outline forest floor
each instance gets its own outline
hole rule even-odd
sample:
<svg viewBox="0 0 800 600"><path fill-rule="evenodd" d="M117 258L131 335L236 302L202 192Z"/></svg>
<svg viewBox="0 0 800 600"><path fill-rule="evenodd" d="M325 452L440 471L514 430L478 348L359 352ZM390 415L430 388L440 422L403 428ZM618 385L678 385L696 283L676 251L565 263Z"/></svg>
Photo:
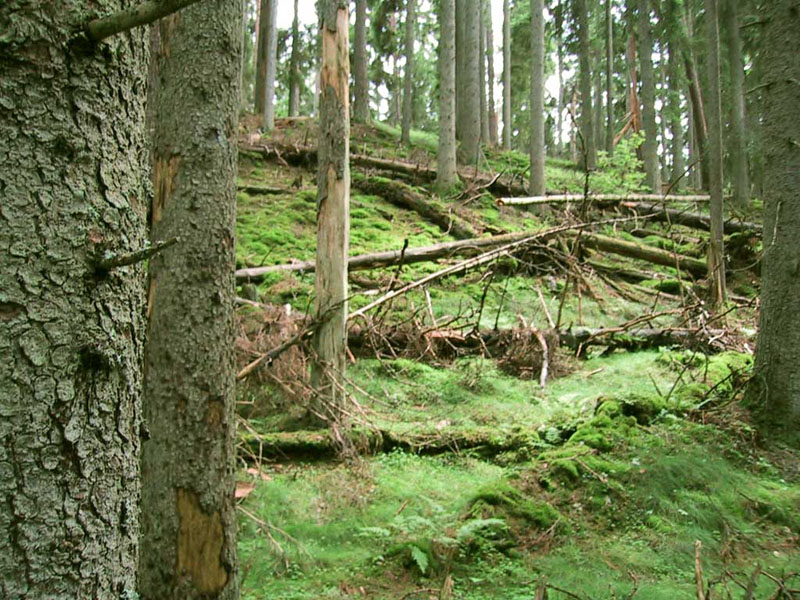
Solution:
<svg viewBox="0 0 800 600"><path fill-rule="evenodd" d="M547 237L399 296L352 322L347 384L352 427L343 446L325 432L307 430L308 354L300 343L240 384L240 552L244 599L364 598L393 600L502 599L567 598L697 598L698 580L718 598L792 598L800 584L800 452L762 437L741 398L752 367L758 290L757 241L745 233L731 236L730 305L715 313L706 306L703 278L669 267L576 244L574 231ZM435 138L415 132L410 149L400 145L398 130L379 124L352 129L351 152L355 155L351 201L351 256L522 232L539 232L568 223L585 232L690 257L703 258L708 233L677 225L634 219L625 210L581 203L536 211L498 205L496 199L525 184L526 156L488 150L482 173L462 171L463 186L442 199L431 194L428 169L435 164ZM308 120L286 120L269 139L242 132L237 225L238 268L297 264L314 259L316 203L313 128ZM240 368L305 329L313 301L314 272L280 269L249 281L240 275L244 300L238 315ZM351 311L471 255L452 255L430 260L351 272ZM587 181L594 193L632 193L639 189L632 148L624 147ZM568 160L549 160L547 166L548 190L582 194L587 180ZM702 203L671 203L686 210L705 212ZM583 343L566 341L589 329ZM408 196L426 215L409 209ZM547 364L548 378L542 387L542 364Z"/></svg>

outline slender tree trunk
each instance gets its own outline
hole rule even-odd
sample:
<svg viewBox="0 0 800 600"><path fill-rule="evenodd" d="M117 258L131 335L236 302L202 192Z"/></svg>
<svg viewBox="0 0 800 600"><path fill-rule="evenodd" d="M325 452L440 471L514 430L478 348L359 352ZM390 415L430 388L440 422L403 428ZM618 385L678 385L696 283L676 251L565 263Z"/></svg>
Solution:
<svg viewBox="0 0 800 600"><path fill-rule="evenodd" d="M733 202L736 207L743 208L749 204L750 192L749 164L747 148L746 129L744 72L742 43L739 31L738 0L726 0L725 13L728 54L728 64L730 72L731 122L730 134L732 165Z"/></svg>
<svg viewBox="0 0 800 600"><path fill-rule="evenodd" d="M456 96L455 89L455 0L441 0L439 51L438 65L439 69L439 124L440 130L437 161L437 169L436 188L441 192L448 192L457 182L455 115Z"/></svg>
<svg viewBox="0 0 800 600"><path fill-rule="evenodd" d="M459 158L461 163L473 163L477 161L480 150L481 124L481 112L480 99L481 95L480 76L480 13L478 0L461 0L464 11L463 18L464 38L463 42L464 54L462 67L463 83L462 95L459 99L459 104L463 106L462 117L464 121L461 137L461 145L459 149Z"/></svg>
<svg viewBox="0 0 800 600"><path fill-rule="evenodd" d="M480 13L479 16L479 61L480 99L480 129L481 143L488 144L489 140L489 128L486 75L487 69L487 56L485 44L486 36L486 0L478 0Z"/></svg>
<svg viewBox="0 0 800 600"><path fill-rule="evenodd" d="M507 150L511 150L512 127L511 104L511 79L510 14L510 0L503 0L503 148Z"/></svg>
<svg viewBox="0 0 800 600"><path fill-rule="evenodd" d="M658 146L655 101L655 78L652 60L653 43L651 35L650 0L639 0L638 4L637 25L637 34L641 81L642 126L646 138L642 146L644 167L646 175L646 182L654 193L659 193L661 189L661 176L659 167Z"/></svg>
<svg viewBox="0 0 800 600"><path fill-rule="evenodd" d="M700 82L689 40L693 35L693 22L690 13L684 8L683 25L679 30L684 56L684 66L689 84L689 94L693 110L693 125L697 155L699 159L701 187L709 190L709 177L710 169L708 149L708 128Z"/></svg>
<svg viewBox="0 0 800 600"><path fill-rule="evenodd" d="M565 101L564 95L563 74L563 64L564 60L563 51L563 23L564 7L563 0L557 0L556 6L554 10L555 32L555 41L557 57L556 69L557 83L557 93L556 102L557 108L555 154L560 156L563 152L564 147L563 138L563 117Z"/></svg>
<svg viewBox="0 0 800 600"><path fill-rule="evenodd" d="M594 94L593 92L594 101L593 105L594 109L593 121L594 127L594 135L597 147L601 147L605 135L603 85L603 81L604 75L601 60L597 60L597 68L594 75Z"/></svg>
<svg viewBox="0 0 800 600"><path fill-rule="evenodd" d="M406 9L405 38L404 45L405 59L402 122L401 141L406 144L410 144L410 134L413 118L413 80L414 58L414 44L416 24L415 0L406 0L407 4Z"/></svg>
<svg viewBox="0 0 800 600"><path fill-rule="evenodd" d="M318 35L316 36L315 55L315 78L314 93L312 101L312 111L314 116L318 118L319 112L319 107L321 91L321 79L322 57L322 19L321 15L318 15Z"/></svg>
<svg viewBox="0 0 800 600"><path fill-rule="evenodd" d="M670 177L673 191L680 191L684 186L684 173L685 169L684 152L684 140L682 122L682 113L681 91L683 87L683 82L680 73L680 59L675 41L671 38L668 43L668 100L670 105L669 118L671 137L671 144L672 168Z"/></svg>
<svg viewBox="0 0 800 600"><path fill-rule="evenodd" d="M765 190L763 277L758 343L753 381L758 409L763 419L776 428L798 440L800 428L800 370L796 367L800 361L800 321L797 317L797 300L800 296L800 278L797 273L800 262L800 203L797 192L800 187L800 120L797 113L800 70L797 54L800 49L800 13L794 0L773 0L766 4L763 16L765 23L761 38L765 44L755 57L756 66L770 85L769 91L763 97L763 134L765 157L765 180L770 183ZM774 436L774 429L767 433Z"/></svg>
<svg viewBox="0 0 800 600"><path fill-rule="evenodd" d="M543 195L546 190L545 174L544 89L544 71L545 51L544 28L544 0L531 0L530 8L531 12L531 96L530 100L531 112L530 178L529 189L530 194L536 196Z"/></svg>
<svg viewBox="0 0 800 600"><path fill-rule="evenodd" d="M275 112L274 100L275 102L275 87L277 52L277 0L269 0L265 6L262 5L262 19L266 18L268 24L266 46L267 57L266 62L265 97L263 117L264 119L264 129L267 131L274 129ZM265 15L263 8L267 9Z"/></svg>
<svg viewBox="0 0 800 600"><path fill-rule="evenodd" d="M110 14L134 2L76 0L66 5L40 0L5 0L0 3L0 157L0 372L0 596L11 599L70 598L108 600L135 596L139 529L141 398L141 362L144 340L142 263L116 267L99 262L144 248L148 196L145 103L149 41L146 28L137 28L88 47L74 41L89 14Z"/></svg>
<svg viewBox="0 0 800 600"><path fill-rule="evenodd" d="M316 404L313 408L317 418L334 427L342 422L345 396L343 387L346 361L347 271L349 239L349 207L350 185L349 154L349 29L348 4L338 0L321 0L322 29L321 108L318 148L317 239L316 303L315 308L316 318L324 320L313 340L315 358L312 367L312 384L317 393Z"/></svg>
<svg viewBox="0 0 800 600"><path fill-rule="evenodd" d="M254 111L257 115L264 115L266 103L266 86L269 56L268 48L269 30L269 5L272 0L259 0L258 7L257 31L256 44L256 69L255 78Z"/></svg>
<svg viewBox="0 0 800 600"><path fill-rule="evenodd" d="M142 558L139 577L143 600L221 598L238 599L238 568L236 548L235 475L235 368L233 352L234 246L237 108L239 90L241 6L238 0L224 0L214 3L199 3L160 21L162 53L157 56L160 86L154 102L157 112L154 134L154 196L150 234L154 242L179 237L181 242L151 258L143 414L151 436L142 449Z"/></svg>
<svg viewBox="0 0 800 600"><path fill-rule="evenodd" d="M288 113L290 117L299 115L300 97L300 89L301 77L299 69L300 55L300 45L301 43L299 29L298 0L294 0L293 7L294 14L292 28L292 48L290 60L290 92Z"/></svg>
<svg viewBox="0 0 800 600"><path fill-rule="evenodd" d="M569 147L570 159L573 163L577 162L578 158L577 135L577 128L575 124L571 122L570 127ZM570 107L570 114L576 114L578 105L578 93L577 89L573 89Z"/></svg>
<svg viewBox="0 0 800 600"><path fill-rule="evenodd" d="M356 11L354 31L354 104L353 117L355 122L364 123L370 120L369 101L369 84L367 64L367 0L356 0Z"/></svg>
<svg viewBox="0 0 800 600"><path fill-rule="evenodd" d="M491 3L487 1L486 20L486 37L487 63L488 93L488 115L489 137L489 144L494 147L498 145L498 122L494 91L495 80L494 57L494 37L491 7Z"/></svg>
<svg viewBox="0 0 800 600"><path fill-rule="evenodd" d="M613 41L613 19L612 8L613 0L606 0L606 69L605 80L606 94L606 131L605 148L609 156L613 155L615 131L614 108L614 84L613 80L614 64Z"/></svg>
<svg viewBox="0 0 800 600"><path fill-rule="evenodd" d="M724 223L722 190L723 186L723 162L720 75L720 51L718 17L718 0L705 0L706 7L708 46L708 81L709 85L708 110L710 169L710 188L711 202L710 206L711 226L709 253L709 271L711 282L711 300L713 305L718 307L725 303L727 299L724 258Z"/></svg>
<svg viewBox="0 0 800 600"><path fill-rule="evenodd" d="M581 112L579 121L582 140L582 152L585 162L584 167L589 170L594 170L596 166L596 149L594 133L592 102L592 86L589 31L589 20L587 4L587 0L574 0L575 18L578 31L579 47L579 77Z"/></svg>
<svg viewBox="0 0 800 600"><path fill-rule="evenodd" d="M464 101L465 74L464 63L466 52L464 44L464 17L466 0L455 0L456 11L455 16L455 50L456 56L455 61L456 91L456 135L458 140L462 139L466 121L464 113L465 106Z"/></svg>

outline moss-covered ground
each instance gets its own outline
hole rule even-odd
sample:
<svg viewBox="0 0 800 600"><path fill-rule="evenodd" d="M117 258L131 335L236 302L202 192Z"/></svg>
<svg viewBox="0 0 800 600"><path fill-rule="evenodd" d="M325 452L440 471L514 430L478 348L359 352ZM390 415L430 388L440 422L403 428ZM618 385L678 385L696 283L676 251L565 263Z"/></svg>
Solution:
<svg viewBox="0 0 800 600"><path fill-rule="evenodd" d="M500 360L478 356L374 357L353 359L347 372L357 425L404 441L404 450L370 453L343 461L313 458L314 449L328 438L323 434L296 432L297 456L242 463L240 513L240 548L244 599L531 600L542 581L550 583L549 598L695 599L695 543L699 540L705 585L712 584L714 598L741 598L756 564L767 574L757 578L752 598L775 599L776 583L800 569L800 453L760 436L741 404L741 390L752 368L749 353L726 352L712 356L673 347L630 353L598 346L579 359L565 349L556 352L550 379L542 389L535 373L522 377L505 369ZM418 327L431 328L456 319L463 331L505 329L525 324L544 330L557 318L561 327L614 327L646 314L665 313L651 320L653 326L682 326L681 305L701 302L703 285L672 269L598 253L581 255L594 266L577 280L564 272L572 247L553 241L526 254L444 279L394 300L382 314L388 324L414 319ZM240 185L281 188L280 194L238 193L237 261L240 266L273 265L314 259L316 195L314 172L245 154L240 159ZM453 241L442 229L378 196L360 194L356 186L351 197L351 254L359 254ZM498 207L490 193L465 187L437 200L487 235L559 225L564 215ZM435 164L436 136L414 131L410 148L400 144L398 129L377 123L353 128L351 152L431 166ZM305 408L284 393L290 386L253 386L243 386L249 399L260 394L268 408L249 419L247 430L286 437L303 428ZM687 229L650 223L609 226L603 233L693 256L705 254L703 235ZM351 308L363 306L394 281L409 282L443 267L444 261L360 272L351 282ZM589 183L593 191L619 193L642 189L631 146L601 160ZM307 311L313 298L313 274L272 275L258 285L259 300ZM580 194L586 176L568 160L547 159L548 189ZM486 150L485 167L524 182L529 164L524 153ZM752 349L753 310L743 305L709 327L725 325L744 334L741 350ZM303 120L279 124L276 136L285 145L313 145L313 126ZM752 298L759 292L757 275L742 267L731 280L733 293ZM752 258L749 240L733 237L730 245L743 266ZM412 181L418 195L435 199L422 181ZM791 579L787 589L800 589L800 579ZM695 314L711 315L698 305Z"/></svg>

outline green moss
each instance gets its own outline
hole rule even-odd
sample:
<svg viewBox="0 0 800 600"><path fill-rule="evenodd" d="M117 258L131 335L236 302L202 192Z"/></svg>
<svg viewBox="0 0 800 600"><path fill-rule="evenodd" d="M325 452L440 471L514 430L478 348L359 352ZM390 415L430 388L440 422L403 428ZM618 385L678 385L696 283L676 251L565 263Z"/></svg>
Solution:
<svg viewBox="0 0 800 600"><path fill-rule="evenodd" d="M481 512L487 506L493 508L492 514L505 514L523 519L529 523L543 529L550 527L562 517L558 511L546 502L528 499L506 479L499 479L480 488L472 498L469 503L472 508L473 514Z"/></svg>

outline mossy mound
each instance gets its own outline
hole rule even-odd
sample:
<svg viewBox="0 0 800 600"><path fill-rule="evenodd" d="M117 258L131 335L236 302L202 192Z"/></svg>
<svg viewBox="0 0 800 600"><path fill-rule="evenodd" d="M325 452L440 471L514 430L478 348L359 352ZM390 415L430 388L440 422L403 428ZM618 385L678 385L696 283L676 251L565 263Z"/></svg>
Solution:
<svg viewBox="0 0 800 600"><path fill-rule="evenodd" d="M470 512L473 516L492 517L513 517L541 529L547 529L561 519L561 514L546 501L536 501L524 496L522 492L513 486L507 479L503 478L488 484L478 490L469 502Z"/></svg>

